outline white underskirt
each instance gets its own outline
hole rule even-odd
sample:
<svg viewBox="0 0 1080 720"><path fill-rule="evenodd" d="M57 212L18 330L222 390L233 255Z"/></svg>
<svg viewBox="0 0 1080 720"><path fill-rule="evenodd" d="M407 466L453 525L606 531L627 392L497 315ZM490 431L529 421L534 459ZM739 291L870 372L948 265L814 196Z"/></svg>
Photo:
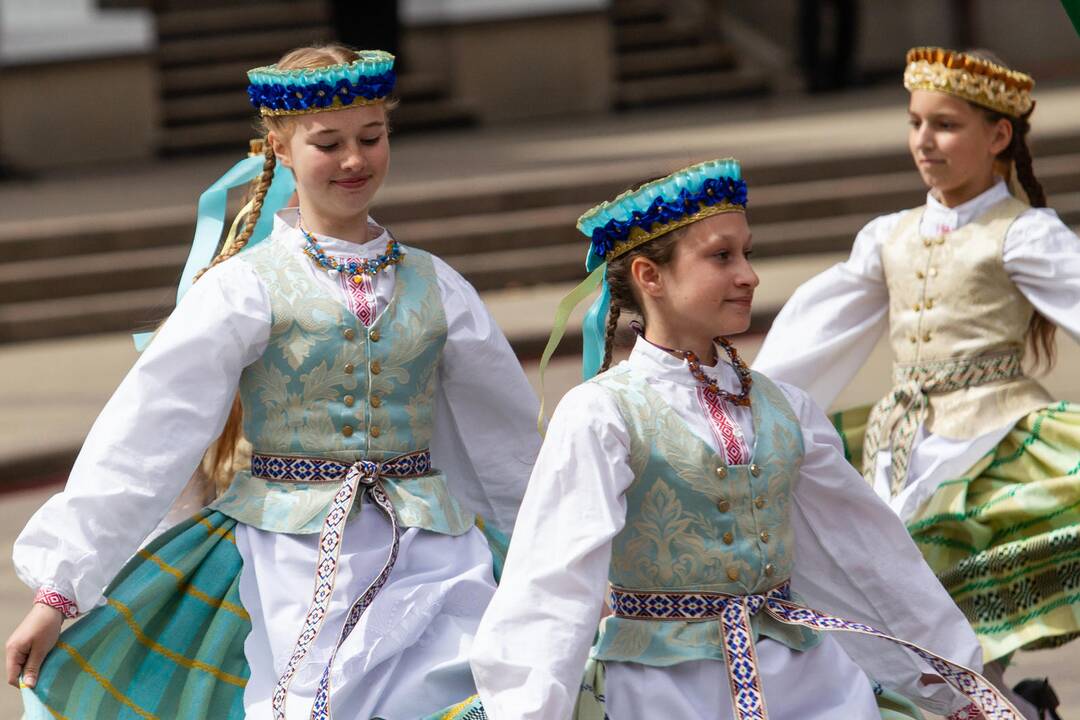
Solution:
<svg viewBox="0 0 1080 720"><path fill-rule="evenodd" d="M457 538L411 528L403 531L398 559L389 579L339 651L331 677L331 709L340 718L382 717L388 720L414 720L465 699L476 691L467 660L477 625L495 590L490 550L482 533L475 528ZM244 563L239 586L240 599L251 616L252 630L244 646L251 673L243 698L248 718L272 718L270 699L276 682L292 652L313 592L318 536L266 532L239 523L236 542ZM349 607L381 569L389 551L391 526L381 511L366 501L359 517L352 517L345 530L336 582L325 625L292 682L287 703L287 718L308 719L315 690Z"/></svg>
<svg viewBox="0 0 1080 720"><path fill-rule="evenodd" d="M908 480L905 486L895 497L891 497L891 452L887 449L880 451L876 459L874 486L875 492L907 523L944 481L960 478L986 454L995 448L1016 424L1010 424L971 439L952 439L930 434L921 426L916 437L908 469Z"/></svg>
<svg viewBox="0 0 1080 720"><path fill-rule="evenodd" d="M769 638L763 638L756 643L760 676L770 720L879 720L880 716L870 680L835 641L826 634L820 644L804 652L796 652ZM681 720L727 720L733 718L731 695L725 662L717 660L702 660L681 663L670 667L654 667L633 663L611 662L605 664L607 714L613 720L653 720L657 718L677 718Z"/></svg>

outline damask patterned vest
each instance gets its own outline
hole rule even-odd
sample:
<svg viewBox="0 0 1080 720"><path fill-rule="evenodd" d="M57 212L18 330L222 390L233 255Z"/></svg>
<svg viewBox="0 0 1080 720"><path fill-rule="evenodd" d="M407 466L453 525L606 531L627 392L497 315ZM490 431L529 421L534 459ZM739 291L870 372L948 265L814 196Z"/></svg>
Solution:
<svg viewBox="0 0 1080 720"><path fill-rule="evenodd" d="M366 458L377 462L426 448L430 445L436 375L448 329L430 254L407 247L403 261L397 265L394 296L369 329L342 302L313 278L305 260L281 241L270 240L236 258L256 271L271 298L272 324L268 346L261 358L243 371L240 383L245 435L257 453L334 459L351 462ZM243 470L213 507L247 524L269 531L293 533L318 533L339 483L305 484L262 480ZM384 478L382 482L402 525L455 535L466 532L474 523L449 493L443 474L435 471L421 478Z"/></svg>
<svg viewBox="0 0 1080 720"><path fill-rule="evenodd" d="M638 371L623 363L591 380L612 393L630 436L630 462L635 478L626 493L627 513L625 528L614 538L609 578L612 585L624 589L653 592L712 592L739 595L763 593L789 579L795 556L789 506L804 452L800 423L780 390L764 376L754 372L751 396L755 441L750 465L731 465L693 432ZM685 661L724 658L719 621L653 621L610 616L603 621L593 655L599 659L665 666ZM760 613L751 618L754 631L796 649L806 649L819 641L815 632L781 624Z"/></svg>
<svg viewBox="0 0 1080 720"><path fill-rule="evenodd" d="M942 236L924 237L918 232L924 208L909 211L902 217L894 233L881 246L881 256L890 298L890 340L897 365L931 368L941 364L1009 353L1023 354L1027 331L1034 309L1008 276L1003 259L1004 240L1011 224L1030 206L1010 196L998 203L975 220ZM931 394L926 426L930 432L944 437L968 439L1004 426L1053 400L1037 382L1023 375L1011 379Z"/></svg>

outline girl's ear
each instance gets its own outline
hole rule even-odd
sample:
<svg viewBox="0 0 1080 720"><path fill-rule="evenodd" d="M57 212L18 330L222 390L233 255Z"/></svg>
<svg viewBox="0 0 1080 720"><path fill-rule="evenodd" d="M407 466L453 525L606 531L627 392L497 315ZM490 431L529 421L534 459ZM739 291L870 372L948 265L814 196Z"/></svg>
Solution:
<svg viewBox="0 0 1080 720"><path fill-rule="evenodd" d="M1000 118L995 122L991 141L990 150L992 155L996 156L1008 148L1012 140L1013 134L1013 125L1007 118Z"/></svg>
<svg viewBox="0 0 1080 720"><path fill-rule="evenodd" d="M635 285L642 294L655 298L663 295L663 283L659 268L655 262L642 256L632 258L630 265L630 275Z"/></svg>
<svg viewBox="0 0 1080 720"><path fill-rule="evenodd" d="M271 145L278 162L285 167L292 168L290 147L288 143L274 131L270 131L267 136L267 140Z"/></svg>

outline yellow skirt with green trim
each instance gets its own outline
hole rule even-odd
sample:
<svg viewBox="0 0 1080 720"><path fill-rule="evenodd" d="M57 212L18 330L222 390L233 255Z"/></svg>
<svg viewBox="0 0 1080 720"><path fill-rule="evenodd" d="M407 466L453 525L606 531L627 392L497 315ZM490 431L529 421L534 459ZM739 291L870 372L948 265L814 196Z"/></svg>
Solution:
<svg viewBox="0 0 1080 720"><path fill-rule="evenodd" d="M927 502L908 522L908 529L929 564L972 625L983 646L986 662L1001 658L1016 650L1056 647L1080 635L1080 404L1061 402L1024 416L992 452L988 453L961 477L944 479ZM838 413L831 417L841 435L848 460L861 470L862 446L869 406Z"/></svg>

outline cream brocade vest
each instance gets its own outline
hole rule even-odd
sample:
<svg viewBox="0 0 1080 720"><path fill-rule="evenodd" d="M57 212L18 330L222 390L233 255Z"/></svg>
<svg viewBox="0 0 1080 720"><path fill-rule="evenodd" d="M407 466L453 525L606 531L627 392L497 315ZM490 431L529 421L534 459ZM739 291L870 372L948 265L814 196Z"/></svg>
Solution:
<svg viewBox="0 0 1080 720"><path fill-rule="evenodd" d="M354 461L365 459L379 462L430 447L436 379L448 328L430 254L408 247L401 263L396 266L394 295L370 327L365 327L343 302L313 278L305 259L281 241L269 240L237 257L251 266L265 286L271 302L272 324L268 345L262 356L243 371L240 382L245 435L258 454ZM212 507L242 522L270 532L318 533L340 483L277 482L255 477L244 469ZM381 479L401 525L454 535L465 533L474 523L450 493L442 473L435 469L425 476ZM351 512L358 513L364 505L358 501Z"/></svg>
<svg viewBox="0 0 1080 720"><path fill-rule="evenodd" d="M889 297L890 340L897 365L923 367L939 362L1013 352L1022 354L1034 309L1008 276L1003 260L1004 239L1012 222L1030 206L1010 196L968 224L944 235L924 237L918 231L925 207L906 212L891 237L880 248ZM1025 376L929 395L930 409L925 425L928 432L945 438L970 439L1016 422L1021 417L1053 401L1045 389L1034 380Z"/></svg>

